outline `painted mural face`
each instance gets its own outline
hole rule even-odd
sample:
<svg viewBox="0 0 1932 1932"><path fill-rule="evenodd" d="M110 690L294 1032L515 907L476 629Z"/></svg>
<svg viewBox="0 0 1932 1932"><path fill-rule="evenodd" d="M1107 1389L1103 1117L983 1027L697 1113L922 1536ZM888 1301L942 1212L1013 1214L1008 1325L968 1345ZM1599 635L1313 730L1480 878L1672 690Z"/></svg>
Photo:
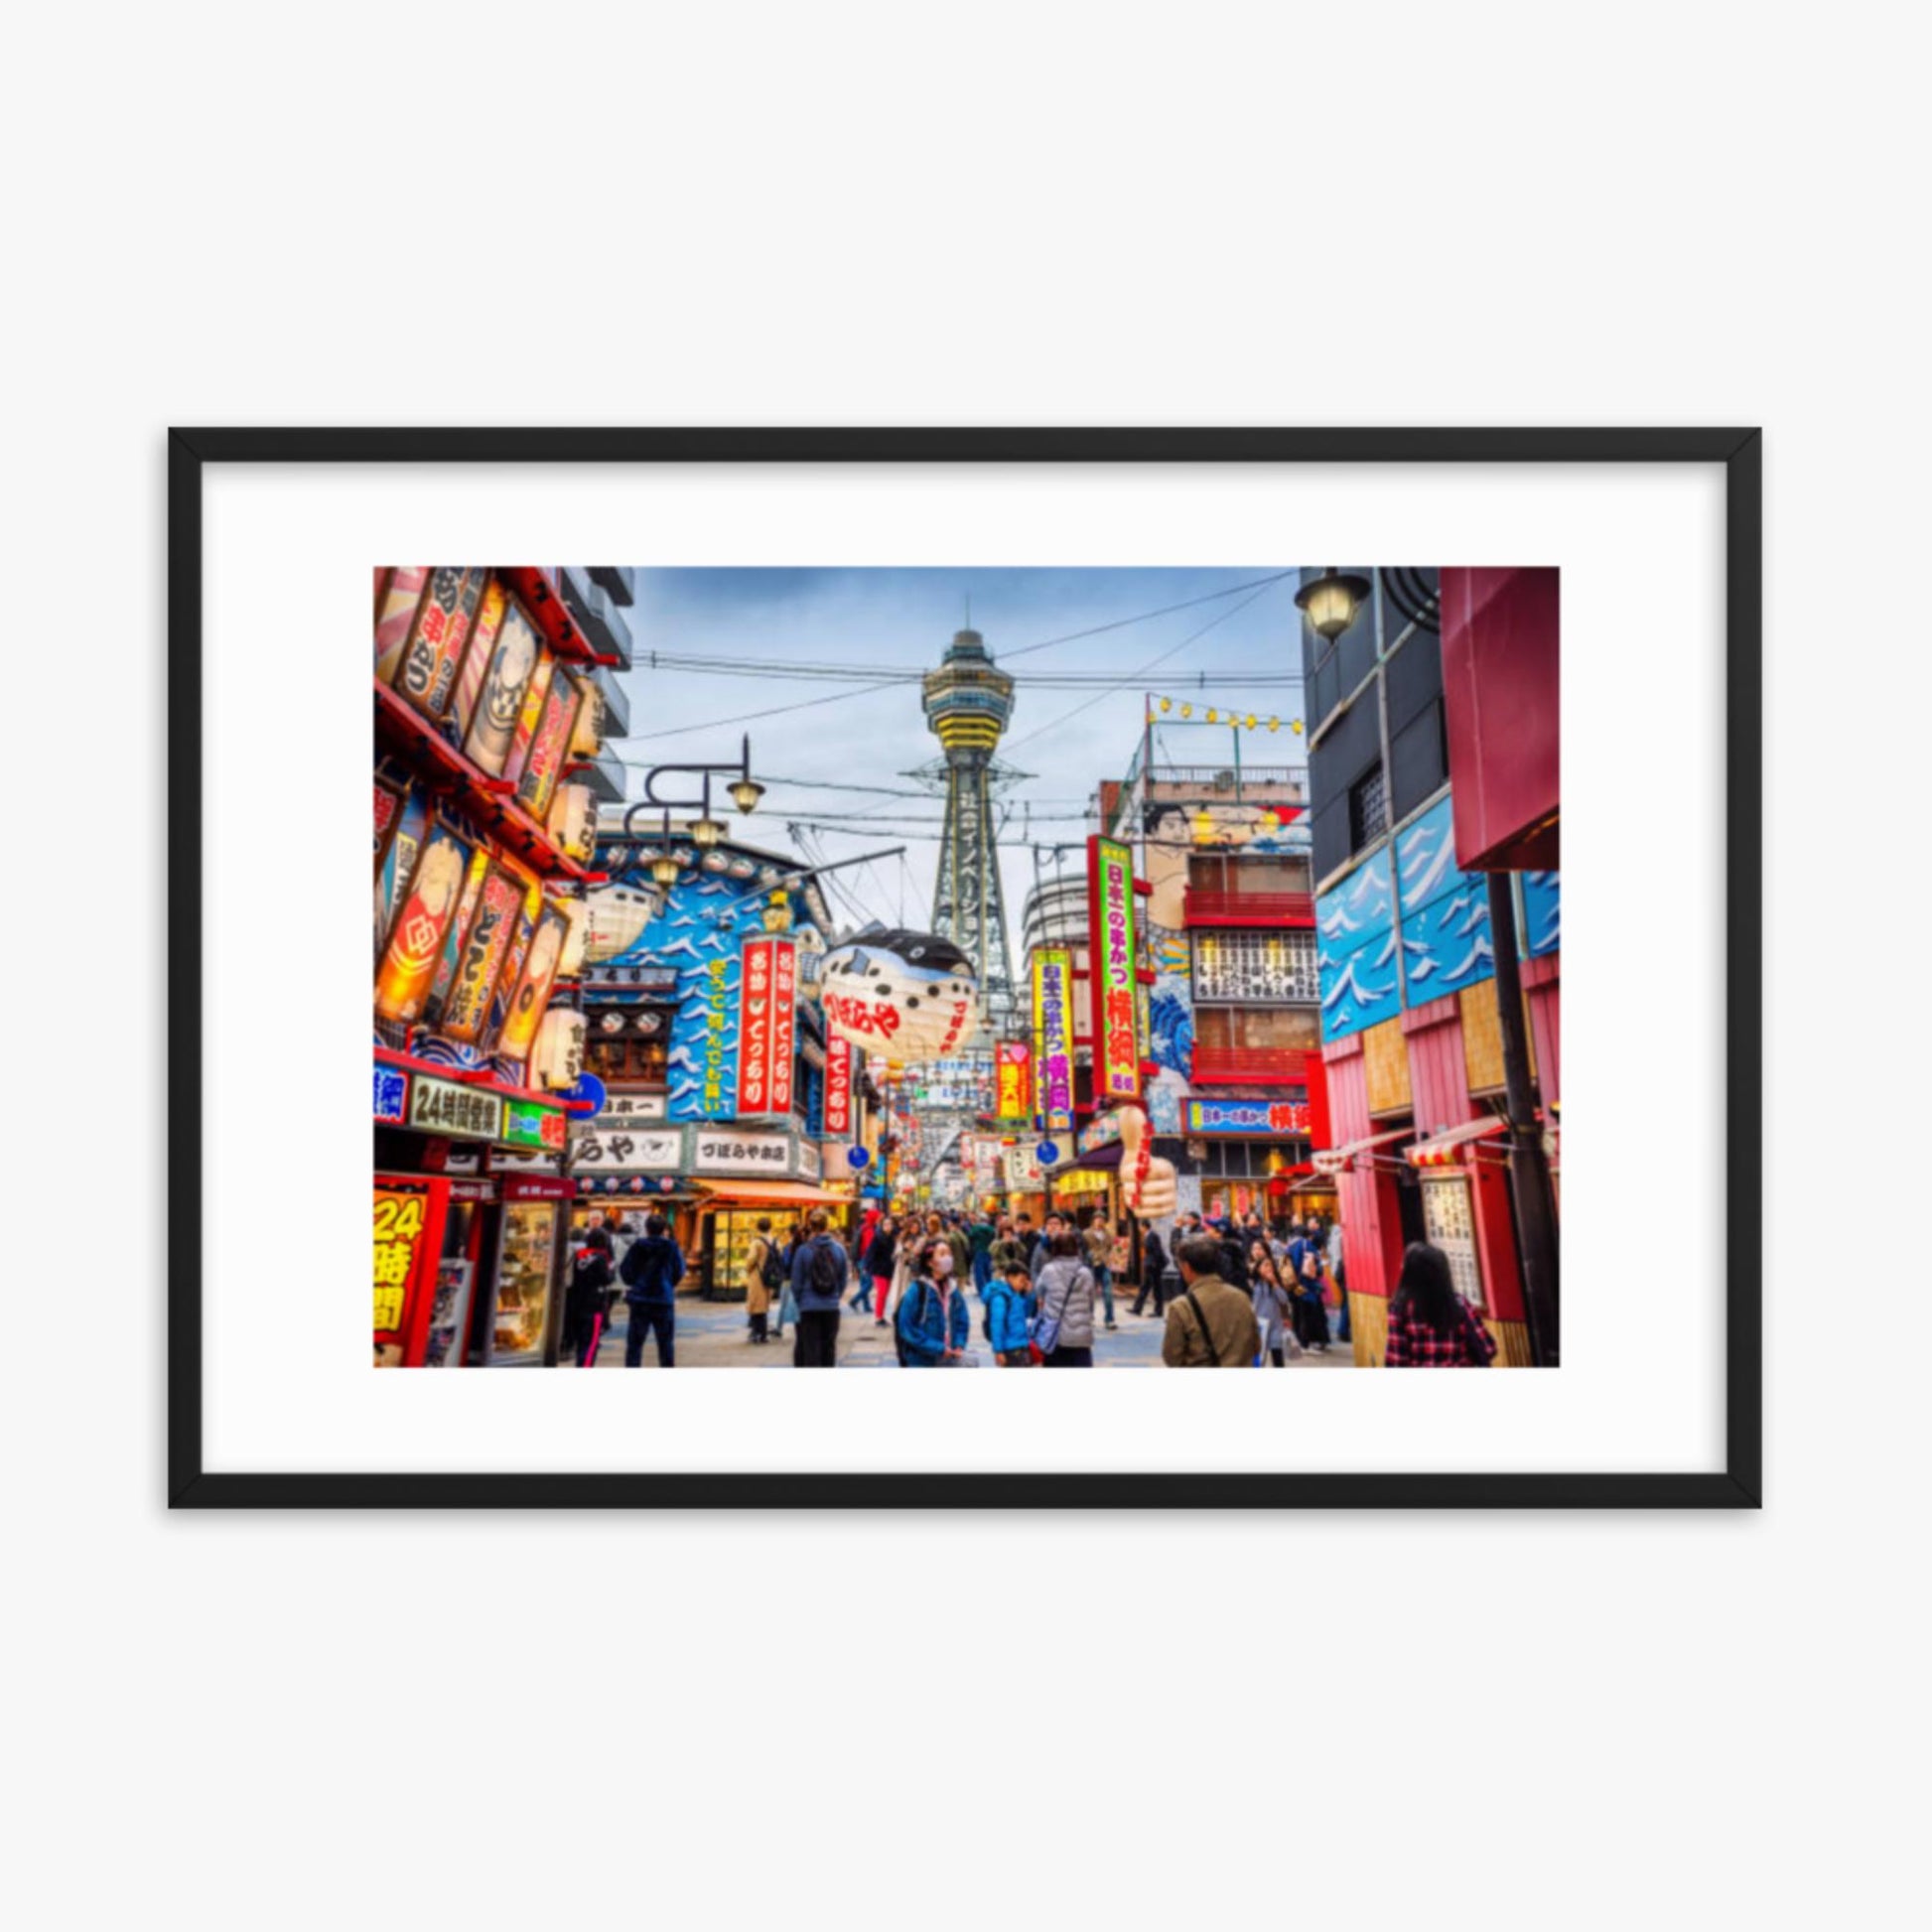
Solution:
<svg viewBox="0 0 1932 1932"><path fill-rule="evenodd" d="M932 934L881 928L869 929L853 941L826 954L820 978L820 994L829 1027L842 1035L889 1060L909 1064L940 1058L965 1042L975 1022L975 978L969 961L958 945Z"/></svg>

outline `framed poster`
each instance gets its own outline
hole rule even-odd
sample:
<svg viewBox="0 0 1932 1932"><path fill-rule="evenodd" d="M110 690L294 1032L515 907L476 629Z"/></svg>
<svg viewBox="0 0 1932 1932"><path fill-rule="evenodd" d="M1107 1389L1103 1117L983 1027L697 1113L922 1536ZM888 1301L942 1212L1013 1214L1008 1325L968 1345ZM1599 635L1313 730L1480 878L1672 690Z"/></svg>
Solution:
<svg viewBox="0 0 1932 1932"><path fill-rule="evenodd" d="M1084 1507L1755 1506L1760 1499L1760 439L1755 431L309 431L180 430L171 444L172 1164L169 1499L177 1506ZM349 914L350 810L374 757L377 971ZM304 943L261 970L260 908L300 834ZM258 1067L301 1028L305 1107L268 1115ZM610 1042L575 1084L537 1091L539 1036ZM315 587L266 664L249 614L288 581ZM881 1218L897 1214L912 1274L869 1309ZM1668 872L1673 923L1631 942L1637 869ZM566 847L545 807L566 784L601 802L595 834ZM1623 1239L1634 1189L1668 1278L1632 1280ZM375 1056L371 1124L340 1072L359 1032ZM1639 683L1628 642L1637 610L1669 702ZM375 1322L353 1291L372 1187ZM799 1305L781 1348L765 1332L786 1281ZM1035 1383L1033 1366L1143 1370ZM786 1263L751 1269L760 1221ZM826 1385L790 1367L884 1368ZM1407 1367L1486 1367L1485 1376L1382 1375ZM1215 1383L1169 1369L1252 1368Z"/></svg>

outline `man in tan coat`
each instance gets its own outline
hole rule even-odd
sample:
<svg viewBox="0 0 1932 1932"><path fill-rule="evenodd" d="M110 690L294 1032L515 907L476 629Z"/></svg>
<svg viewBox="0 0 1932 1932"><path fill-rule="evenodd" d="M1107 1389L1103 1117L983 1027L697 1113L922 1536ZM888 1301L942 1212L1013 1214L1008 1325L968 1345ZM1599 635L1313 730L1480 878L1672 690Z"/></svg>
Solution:
<svg viewBox="0 0 1932 1932"><path fill-rule="evenodd" d="M1197 1236L1179 1242L1175 1257L1184 1292L1169 1305L1162 1357L1167 1366L1253 1366L1260 1349L1260 1336L1250 1297L1219 1278L1220 1246L1215 1240Z"/></svg>

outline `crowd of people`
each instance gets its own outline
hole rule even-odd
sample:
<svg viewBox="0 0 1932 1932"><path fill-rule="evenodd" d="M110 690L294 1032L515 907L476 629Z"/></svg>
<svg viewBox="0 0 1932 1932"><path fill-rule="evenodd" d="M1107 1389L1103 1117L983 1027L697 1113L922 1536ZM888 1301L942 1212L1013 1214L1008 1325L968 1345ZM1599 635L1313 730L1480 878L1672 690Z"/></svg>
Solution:
<svg viewBox="0 0 1932 1932"><path fill-rule="evenodd" d="M821 1207L782 1231L760 1218L744 1266L748 1341L753 1347L783 1341L789 1325L795 1367L835 1367L841 1321L846 1314L888 1329L901 1367L974 1365L972 1303L977 1302L981 1335L998 1367L1092 1367L1095 1331L1118 1331L1115 1286L1136 1288L1130 1315L1163 1321L1162 1359L1167 1366L1283 1366L1351 1341L1340 1226L1317 1218L1180 1214L1167 1243L1152 1225L1142 1232L1137 1258L1128 1227L1096 1214L1083 1229L1062 1213L1047 1212L1036 1230L1028 1212L992 1215L940 1210L897 1216L874 1206L844 1238ZM633 1238L614 1210L574 1248L565 1311L564 1352L577 1365L592 1366L620 1299L625 1307L624 1366L641 1367L646 1343L655 1339L659 1366L675 1366L676 1292L687 1266L664 1218L653 1213ZM1448 1259L1434 1246L1411 1244L1389 1311L1388 1366L1485 1366L1496 1352L1494 1340L1454 1289Z"/></svg>

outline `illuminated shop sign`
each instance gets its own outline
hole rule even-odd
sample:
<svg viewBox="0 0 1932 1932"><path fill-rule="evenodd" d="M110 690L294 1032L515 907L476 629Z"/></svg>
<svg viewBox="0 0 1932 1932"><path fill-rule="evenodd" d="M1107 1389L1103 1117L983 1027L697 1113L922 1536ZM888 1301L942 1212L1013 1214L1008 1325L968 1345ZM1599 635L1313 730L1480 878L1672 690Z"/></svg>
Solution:
<svg viewBox="0 0 1932 1932"><path fill-rule="evenodd" d="M842 1139L850 1135L853 1123L852 1108L853 1046L844 1035L834 1033L829 1035L826 1051L823 1134L829 1139Z"/></svg>
<svg viewBox="0 0 1932 1932"><path fill-rule="evenodd" d="M477 1088L419 1074L411 1081L407 1125L417 1130L445 1135L487 1140L501 1139L502 1101L498 1096Z"/></svg>
<svg viewBox="0 0 1932 1932"><path fill-rule="evenodd" d="M504 1103L504 1117L499 1138L509 1145L558 1153L563 1152L567 1134L566 1116L562 1110L526 1100L512 1099Z"/></svg>
<svg viewBox="0 0 1932 1932"><path fill-rule="evenodd" d="M373 1067L373 1119L378 1122L402 1124L406 1118L407 1074L402 1070L378 1064Z"/></svg>
<svg viewBox="0 0 1932 1932"><path fill-rule="evenodd" d="M1204 1099L1190 1099L1185 1102L1185 1132L1190 1133L1243 1136L1306 1137L1310 1131L1308 1102L1280 1102Z"/></svg>
<svg viewBox="0 0 1932 1932"><path fill-rule="evenodd" d="M1139 1096L1141 1059L1133 873L1129 849L1120 842L1093 835L1088 841L1089 920L1096 1102L1131 1100Z"/></svg>
<svg viewBox="0 0 1932 1932"><path fill-rule="evenodd" d="M794 941L779 936L749 939L743 947L740 980L741 1031L736 1111L741 1116L787 1115L791 1112L796 991L796 949Z"/></svg>
<svg viewBox="0 0 1932 1932"><path fill-rule="evenodd" d="M997 1087L997 1115L1001 1120L1018 1121L1027 1119L1032 1113L1031 1047L1025 1040L1001 1041L997 1047L996 1069Z"/></svg>
<svg viewBox="0 0 1932 1932"><path fill-rule="evenodd" d="M1048 948L1035 953L1033 975L1034 1050L1036 1086L1036 1108L1047 1131L1070 1131L1072 1124L1072 1074L1070 1037L1071 956L1068 950Z"/></svg>

